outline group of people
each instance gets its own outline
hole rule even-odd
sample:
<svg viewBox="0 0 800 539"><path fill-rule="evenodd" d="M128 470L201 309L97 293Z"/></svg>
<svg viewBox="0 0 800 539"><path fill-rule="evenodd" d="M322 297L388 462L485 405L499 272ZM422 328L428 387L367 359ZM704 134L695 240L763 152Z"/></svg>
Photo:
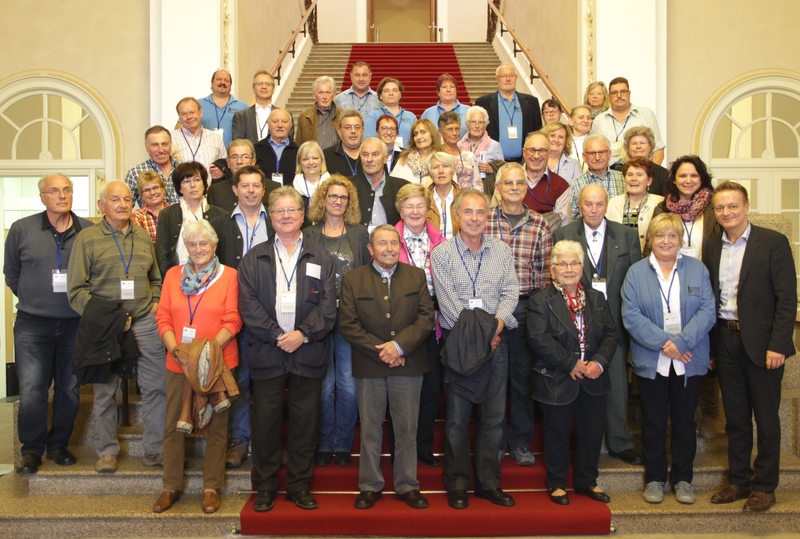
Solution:
<svg viewBox="0 0 800 539"><path fill-rule="evenodd" d="M573 107L567 123L560 103L517 92L514 67L497 68L498 92L480 97L472 108L458 103L455 78L445 73L436 84L440 101L419 119L401 107L403 83L387 77L372 91L370 66L358 61L351 69L352 87L335 96L333 78L320 76L311 88L316 103L294 119L271 102L274 81L267 71L254 75L252 107L232 98L230 73L214 72L210 97L178 102L179 129L152 126L144 135L149 159L101 187L97 203L103 218L96 226L72 213L72 182L60 173L43 177L38 185L45 212L14 222L6 242L5 281L19 299L15 343L20 390L21 475L36 473L44 455L62 466L76 463L68 447L81 384L93 384L99 474L117 469L116 394L120 381L135 375L142 393L144 465L163 466L163 491L152 510L163 513L181 498L185 434L195 430L208 435L203 466L203 512L217 511L226 468L238 468L252 454L255 511L270 511L280 488L277 470L286 464L285 496L304 510L318 507L310 488L315 466L349 466L358 418L361 422L357 509L370 509L381 497L385 484L381 470L382 424L388 419L395 495L414 509L429 506L417 479L417 465L441 466L433 447L434 424L444 390L446 414L443 478L451 508L468 508L468 491L501 507L516 503L500 486L500 462L508 453L519 466L534 466L534 400L543 412L547 484L552 502L566 505L571 429L577 424L573 492L607 504L611 497L598 486L598 462L604 437L611 456L645 468L645 501L661 503L668 479L680 503L696 501L691 487L698 402L707 434L713 434L720 388L727 422L730 483L710 501L723 504L747 497L745 511L765 511L775 502L781 441L778 413L784 359L794 353L795 280L791 250L785 236L749 223L747 190L728 181L713 188L707 166L696 156L682 156L663 169L664 146L652 111L631 105L628 82L622 78L587 89L587 104ZM641 456L636 452L627 419L629 353L642 407ZM47 390L55 382L53 428L47 429ZM752 414L758 427L758 456L751 467ZM666 447L667 419L671 422L672 466L668 473ZM470 450L469 421L478 406L474 448ZM611 105L598 113L597 88ZM281 435L285 404L289 435Z"/></svg>

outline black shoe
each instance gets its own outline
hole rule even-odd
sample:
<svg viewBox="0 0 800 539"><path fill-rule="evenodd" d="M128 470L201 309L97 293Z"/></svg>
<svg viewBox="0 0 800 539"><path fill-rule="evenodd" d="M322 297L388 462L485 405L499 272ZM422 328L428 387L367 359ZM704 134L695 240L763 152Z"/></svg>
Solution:
<svg viewBox="0 0 800 539"><path fill-rule="evenodd" d="M309 510L318 508L318 504L316 500L309 490L304 490L293 493L287 493L286 496L287 500L293 501L299 508Z"/></svg>
<svg viewBox="0 0 800 539"><path fill-rule="evenodd" d="M619 459L628 464L633 465L639 465L643 464L642 458L636 453L634 449L627 449L617 453L609 451L609 456Z"/></svg>
<svg viewBox="0 0 800 539"><path fill-rule="evenodd" d="M410 491L403 494L396 494L397 498L404 501L407 505L413 508L418 509L428 508L429 504L427 499L422 495L418 489L415 489Z"/></svg>
<svg viewBox="0 0 800 539"><path fill-rule="evenodd" d="M328 466L332 461L334 454L328 451L324 451L322 452L317 452L315 456L315 465L320 466Z"/></svg>
<svg viewBox="0 0 800 539"><path fill-rule="evenodd" d="M77 461L73 453L64 445L53 450L48 450L46 454L47 459L53 460L57 464L63 466L69 466L75 464Z"/></svg>
<svg viewBox="0 0 800 539"><path fill-rule="evenodd" d="M272 491L263 490L259 490L256 497L254 501L253 507L256 512L266 512L271 510L274 506L274 501L276 497L276 492Z"/></svg>
<svg viewBox="0 0 800 539"><path fill-rule="evenodd" d="M610 503L611 499L606 493L596 491L591 488L575 488L574 491L576 494L586 496L593 500L605 503Z"/></svg>
<svg viewBox="0 0 800 539"><path fill-rule="evenodd" d="M342 451L338 451L334 453L334 461L337 466L349 466L351 463L351 454L348 452Z"/></svg>
<svg viewBox="0 0 800 539"><path fill-rule="evenodd" d="M485 499L496 505L507 507L515 506L515 500L508 494L498 487L497 488L482 490L475 490L476 497Z"/></svg>
<svg viewBox="0 0 800 539"><path fill-rule="evenodd" d="M441 465L441 460L434 455L431 451L427 451L422 453L418 453L418 460L424 464L428 466L433 466L433 467Z"/></svg>
<svg viewBox="0 0 800 539"><path fill-rule="evenodd" d="M569 505L570 503L569 497L565 489L562 488L561 490L565 490L565 494L561 495L555 495L552 493L560 488L549 488L548 491L550 499L553 502L560 505Z"/></svg>
<svg viewBox="0 0 800 539"><path fill-rule="evenodd" d="M458 509L463 509L467 508L469 504L467 492L466 490L454 490L448 492L448 504L451 508Z"/></svg>
<svg viewBox="0 0 800 539"><path fill-rule="evenodd" d="M26 475L33 474L37 473L39 467L42 463L41 457L30 453L28 454L23 454L21 460L21 464L16 470L18 474Z"/></svg>
<svg viewBox="0 0 800 539"><path fill-rule="evenodd" d="M368 491L361 491L357 497L353 506L357 509L368 509L374 506L377 500L379 500L382 496L382 492Z"/></svg>

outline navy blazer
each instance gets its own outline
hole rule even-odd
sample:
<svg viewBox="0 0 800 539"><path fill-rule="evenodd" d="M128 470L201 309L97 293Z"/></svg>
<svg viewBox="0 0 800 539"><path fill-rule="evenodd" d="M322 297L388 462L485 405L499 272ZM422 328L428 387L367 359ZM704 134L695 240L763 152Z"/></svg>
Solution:
<svg viewBox="0 0 800 539"><path fill-rule="evenodd" d="M586 344L585 361L596 361L603 369L603 373L596 379L573 380L569 374L580 359L580 346L578 332L562 294L552 284L530 297L528 305L527 328L528 341L534 357L532 396L534 400L551 405L563 405L571 403L576 399L581 388L590 395L601 396L611 392L611 383L607 371L617 346L615 325L607 302L601 293L592 289L585 289L586 297L585 317Z"/></svg>
<svg viewBox="0 0 800 539"><path fill-rule="evenodd" d="M541 112L538 99L530 94L516 92L517 98L519 102L523 119L522 128L520 135L520 142L523 146L526 137L531 133L540 130L542 126ZM498 97L499 91L478 97L474 105L483 107L488 112L489 118L489 123L486 127L486 130L492 140L499 141L499 131L500 127L498 105Z"/></svg>

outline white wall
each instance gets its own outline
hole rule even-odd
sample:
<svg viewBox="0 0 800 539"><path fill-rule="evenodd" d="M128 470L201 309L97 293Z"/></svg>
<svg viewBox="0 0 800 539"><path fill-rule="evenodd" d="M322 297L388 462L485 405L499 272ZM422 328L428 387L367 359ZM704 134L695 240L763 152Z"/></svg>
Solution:
<svg viewBox="0 0 800 539"><path fill-rule="evenodd" d="M219 0L150 0L150 67L151 125L160 124L171 130L178 120L175 107L180 99L187 96L203 97L211 93L210 83L213 72L222 66L222 39L221 4Z"/></svg>
<svg viewBox="0 0 800 539"><path fill-rule="evenodd" d="M444 30L443 35L445 42L485 42L486 37L487 13L487 0L438 0L437 7L437 23Z"/></svg>
<svg viewBox="0 0 800 539"><path fill-rule="evenodd" d="M367 15L366 6L367 0L319 0L317 5L318 37L320 43L339 43L366 42L367 36Z"/></svg>

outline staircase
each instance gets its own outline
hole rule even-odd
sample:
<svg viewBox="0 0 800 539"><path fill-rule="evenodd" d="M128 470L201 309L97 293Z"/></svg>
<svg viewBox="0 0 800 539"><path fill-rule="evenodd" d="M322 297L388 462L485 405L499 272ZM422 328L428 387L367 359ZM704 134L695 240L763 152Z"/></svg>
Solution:
<svg viewBox="0 0 800 539"><path fill-rule="evenodd" d="M337 84L336 93L350 87L349 69L357 61L364 61L371 65L373 73L371 87L375 89L382 78L388 76L396 78L402 82L405 88L401 105L419 117L423 111L437 102L436 81L442 73L450 73L458 81L459 101L463 104L471 104L480 96L496 90L495 71L500 62L490 43L466 43L454 44L433 43L429 44L359 44L355 45L319 44L314 46L290 95L285 107L295 116L312 105L311 86L316 78L323 75L332 76Z"/></svg>

